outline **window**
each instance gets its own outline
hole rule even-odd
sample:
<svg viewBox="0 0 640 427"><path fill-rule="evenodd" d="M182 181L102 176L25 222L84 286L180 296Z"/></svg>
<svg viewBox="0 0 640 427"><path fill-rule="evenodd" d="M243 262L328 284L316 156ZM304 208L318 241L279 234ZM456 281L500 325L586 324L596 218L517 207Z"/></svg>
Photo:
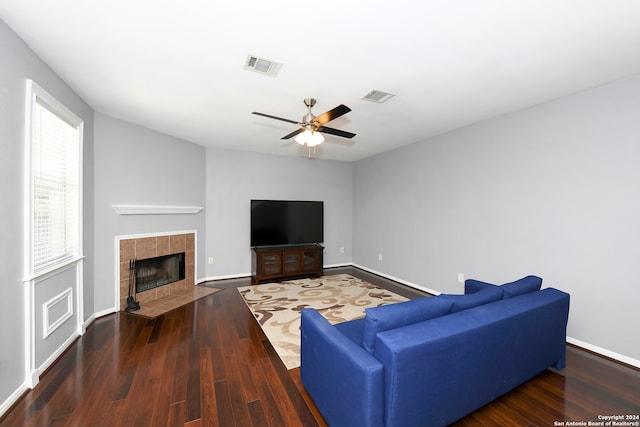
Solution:
<svg viewBox="0 0 640 427"><path fill-rule="evenodd" d="M31 271L35 273L46 271L67 263L80 257L81 215L81 147L83 123L80 119L33 82L29 81L28 87L29 99L29 115L27 124L30 166L29 208L31 221L30 233Z"/></svg>

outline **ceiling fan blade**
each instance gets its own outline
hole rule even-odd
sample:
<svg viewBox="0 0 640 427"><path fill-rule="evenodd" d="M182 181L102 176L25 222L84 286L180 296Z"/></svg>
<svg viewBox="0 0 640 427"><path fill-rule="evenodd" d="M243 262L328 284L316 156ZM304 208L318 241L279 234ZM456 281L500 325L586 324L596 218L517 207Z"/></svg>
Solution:
<svg viewBox="0 0 640 427"><path fill-rule="evenodd" d="M349 132L324 126L320 126L317 130L319 132L330 134L346 138L353 138L357 134Z"/></svg>
<svg viewBox="0 0 640 427"><path fill-rule="evenodd" d="M352 109L342 104L316 117L313 121L318 123L322 125L343 115L351 111Z"/></svg>
<svg viewBox="0 0 640 427"><path fill-rule="evenodd" d="M252 114L253 114L266 117L291 123L295 124L302 125L300 122L275 116L262 113L258 112L252 112Z"/></svg>
<svg viewBox="0 0 640 427"><path fill-rule="evenodd" d="M300 128L283 137L280 139L289 139L301 133L305 130L304 128Z"/></svg>

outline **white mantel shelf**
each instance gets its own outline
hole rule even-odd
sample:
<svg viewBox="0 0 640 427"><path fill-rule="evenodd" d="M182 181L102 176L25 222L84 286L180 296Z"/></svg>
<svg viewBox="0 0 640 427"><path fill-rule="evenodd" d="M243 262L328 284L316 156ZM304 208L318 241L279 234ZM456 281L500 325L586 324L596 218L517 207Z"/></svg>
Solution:
<svg viewBox="0 0 640 427"><path fill-rule="evenodd" d="M112 207L118 215L155 215L162 214L166 215L175 214L196 214L203 210L205 207L195 206L170 206L148 205L112 205Z"/></svg>

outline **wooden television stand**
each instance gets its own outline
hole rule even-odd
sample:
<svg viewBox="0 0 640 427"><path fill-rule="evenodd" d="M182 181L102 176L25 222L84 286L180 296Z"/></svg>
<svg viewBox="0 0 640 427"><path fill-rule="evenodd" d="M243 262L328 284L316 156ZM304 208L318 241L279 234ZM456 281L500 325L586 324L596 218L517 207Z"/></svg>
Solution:
<svg viewBox="0 0 640 427"><path fill-rule="evenodd" d="M323 246L319 244L314 244L310 245L293 245L252 247L252 283L256 285L261 281L289 277L300 276L321 276L323 273Z"/></svg>

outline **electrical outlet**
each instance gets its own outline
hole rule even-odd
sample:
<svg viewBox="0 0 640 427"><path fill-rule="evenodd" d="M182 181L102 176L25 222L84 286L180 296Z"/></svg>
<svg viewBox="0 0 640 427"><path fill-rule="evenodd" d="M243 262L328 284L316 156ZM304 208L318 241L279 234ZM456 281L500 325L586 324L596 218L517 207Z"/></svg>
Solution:
<svg viewBox="0 0 640 427"><path fill-rule="evenodd" d="M345 252L345 248L344 247L340 247L339 251L341 252L339 253L344 253Z"/></svg>
<svg viewBox="0 0 640 427"><path fill-rule="evenodd" d="M382 259L382 255L380 252L378 255L378 261L382 261L383 257Z"/></svg>
<svg viewBox="0 0 640 427"><path fill-rule="evenodd" d="M464 283L465 280L464 275L463 273L458 273L458 282L463 283Z"/></svg>
<svg viewBox="0 0 640 427"><path fill-rule="evenodd" d="M212 264L213 262L213 257L208 257L208 264Z"/></svg>

